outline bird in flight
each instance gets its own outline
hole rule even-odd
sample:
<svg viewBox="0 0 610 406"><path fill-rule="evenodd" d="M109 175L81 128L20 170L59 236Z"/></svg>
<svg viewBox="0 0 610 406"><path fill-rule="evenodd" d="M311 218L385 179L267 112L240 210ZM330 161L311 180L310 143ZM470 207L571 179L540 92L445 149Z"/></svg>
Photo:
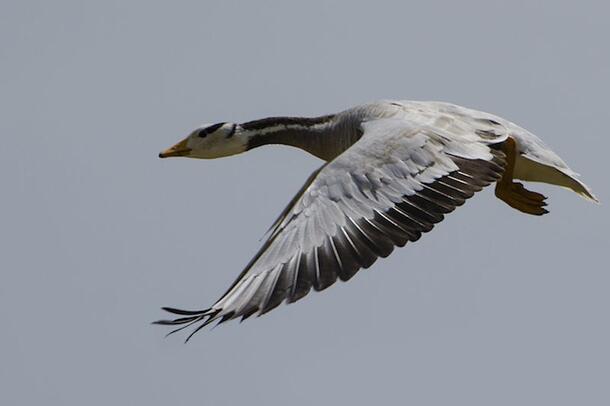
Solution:
<svg viewBox="0 0 610 406"><path fill-rule="evenodd" d="M547 213L545 196L527 189L517 179L561 186L597 203L595 196L562 159L533 134L511 122L494 115L448 103L408 101L382 101L357 106L338 113L317 117L270 117L240 124L225 122L202 125L183 140L159 154L160 158L175 157L210 159L234 155L268 144L284 144L302 149L325 161L308 179L271 227L266 242L224 294L209 308L201 310L162 309L179 316L172 320L161 320L154 323L176 327L170 334L195 325L187 340L207 324L267 313L284 301L292 303L307 295L312 288L317 291L325 289L337 280L348 281L359 269L370 267L378 257L388 257L395 247L416 241L449 213L487 185L495 183L495 195L517 211L538 216Z"/></svg>

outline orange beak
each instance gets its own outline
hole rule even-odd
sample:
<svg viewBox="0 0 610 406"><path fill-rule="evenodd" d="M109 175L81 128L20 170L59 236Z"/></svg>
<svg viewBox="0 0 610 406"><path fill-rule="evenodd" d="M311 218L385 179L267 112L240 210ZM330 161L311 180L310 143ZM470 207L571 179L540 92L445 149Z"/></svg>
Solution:
<svg viewBox="0 0 610 406"><path fill-rule="evenodd" d="M160 158L175 157L184 156L188 156L191 151L191 149L187 147L187 142L188 138L186 138L173 146L161 152L159 155Z"/></svg>

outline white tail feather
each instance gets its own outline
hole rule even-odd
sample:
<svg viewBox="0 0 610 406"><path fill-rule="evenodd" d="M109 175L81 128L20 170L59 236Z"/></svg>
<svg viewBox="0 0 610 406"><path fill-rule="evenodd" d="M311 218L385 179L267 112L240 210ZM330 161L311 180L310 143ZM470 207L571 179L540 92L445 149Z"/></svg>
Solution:
<svg viewBox="0 0 610 406"><path fill-rule="evenodd" d="M540 182L560 186L572 190L584 198L599 203L599 201L587 186L582 182L576 178L577 175L568 169L563 170L555 167L543 164L528 158L520 154L516 159L514 171L514 178L527 181L536 182Z"/></svg>

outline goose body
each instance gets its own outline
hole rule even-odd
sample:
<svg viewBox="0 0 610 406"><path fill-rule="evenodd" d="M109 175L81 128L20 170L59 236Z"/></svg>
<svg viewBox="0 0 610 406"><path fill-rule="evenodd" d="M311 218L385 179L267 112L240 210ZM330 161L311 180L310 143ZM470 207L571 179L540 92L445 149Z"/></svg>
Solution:
<svg viewBox="0 0 610 406"><path fill-rule="evenodd" d="M590 200L597 201L592 193L563 160L534 135L513 123L494 115L448 103L407 101L382 101L358 106L339 113L313 118L289 117L273 117L242 123L220 123L202 126L176 145L161 153L160 157L182 156L208 159L237 154L266 144L286 144L305 150L326 162L311 176L272 226L267 241L225 293L210 308L195 311L163 308L181 317L173 320L160 320L157 324L179 326L174 332L194 324L198 325L188 338L211 322L267 313L284 301L291 303L305 296L311 289L324 290L338 279L348 281L359 269L370 267L378 257L387 257L395 248L417 240L456 207L487 185L496 183L496 196L523 213L538 215L546 214L544 196L526 189L513 179L553 184L570 189Z"/></svg>

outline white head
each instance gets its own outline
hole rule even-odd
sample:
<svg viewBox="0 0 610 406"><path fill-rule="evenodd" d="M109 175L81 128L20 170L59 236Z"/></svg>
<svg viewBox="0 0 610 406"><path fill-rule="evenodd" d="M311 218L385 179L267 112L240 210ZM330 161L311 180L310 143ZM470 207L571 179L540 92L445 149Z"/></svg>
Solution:
<svg viewBox="0 0 610 406"><path fill-rule="evenodd" d="M248 143L248 136L244 133L239 125L232 123L223 122L215 124L205 124L199 128L190 133L188 137L159 154L160 158L181 156L185 157L205 159L210 159L234 155L246 151Z"/></svg>

